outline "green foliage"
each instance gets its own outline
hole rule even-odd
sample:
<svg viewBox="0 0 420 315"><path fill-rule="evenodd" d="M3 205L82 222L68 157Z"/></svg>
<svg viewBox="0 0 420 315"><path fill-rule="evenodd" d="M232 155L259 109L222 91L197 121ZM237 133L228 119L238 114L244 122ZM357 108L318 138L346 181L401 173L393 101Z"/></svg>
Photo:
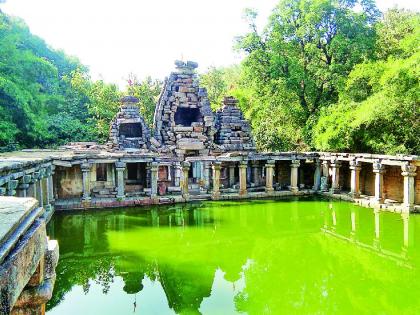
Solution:
<svg viewBox="0 0 420 315"><path fill-rule="evenodd" d="M44 41L30 33L27 27L21 20L9 17L0 12L0 129L0 146L5 150L22 147L41 147L62 143L86 133L81 131L87 114L87 109L84 104L68 97L72 92L64 78L78 68L85 70L75 58L69 58L61 52L54 51L46 45Z"/></svg>
<svg viewBox="0 0 420 315"><path fill-rule="evenodd" d="M206 73L202 74L200 77L200 84L207 89L209 101L213 110L217 110L221 105L224 97L236 89L241 75L241 69L239 65L234 65L229 67L217 68L213 66L208 69Z"/></svg>
<svg viewBox="0 0 420 315"><path fill-rule="evenodd" d="M418 40L420 32L420 15L403 11L390 10L386 15L384 19L378 26L379 32L378 49L386 60L379 60L358 64L350 74L345 87L341 93L339 103L322 112L319 120L315 128L315 136L314 140L317 148L324 150L362 151L393 154L400 153L413 153L418 154L420 150L420 114L419 110L420 98L419 86L420 68L420 51L418 45Z"/></svg>
<svg viewBox="0 0 420 315"><path fill-rule="evenodd" d="M127 87L127 93L136 97L139 101L139 105L140 111L147 124L148 124L150 128L153 124L153 118L156 105L163 86L161 80L153 79L149 76L148 76L141 82L135 75L131 74L129 79L129 83Z"/></svg>
<svg viewBox="0 0 420 315"><path fill-rule="evenodd" d="M246 13L251 32L237 39L239 49L248 54L242 65L243 69L242 85L253 90L258 104L265 103L252 111L258 111L259 122L254 129L257 135L265 130L269 136L256 141L258 146L273 150L306 149L312 145L312 134L320 109L337 102L339 90L345 83L346 77L356 64L370 57L374 53L375 35L374 25L379 15L378 11L372 1L360 1L302 0L296 1L282 0L275 9L264 32L259 35L255 22L256 13L249 10ZM271 125L276 128L266 131ZM357 11L356 6L361 6Z"/></svg>

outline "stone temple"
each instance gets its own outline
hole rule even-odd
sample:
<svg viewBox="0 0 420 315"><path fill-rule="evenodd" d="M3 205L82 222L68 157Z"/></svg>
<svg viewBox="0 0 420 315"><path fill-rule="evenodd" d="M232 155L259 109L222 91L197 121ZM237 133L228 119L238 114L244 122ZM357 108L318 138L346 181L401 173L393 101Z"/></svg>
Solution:
<svg viewBox="0 0 420 315"><path fill-rule="evenodd" d="M35 197L48 212L54 210L97 208L184 202L189 200L255 198L309 194L325 194L334 197L356 201L360 204L381 209L404 212L420 210L420 179L416 172L420 160L418 156L408 155L393 156L357 153L293 152L259 152L256 148L250 124L245 118L235 98L227 95L216 113L211 110L206 89L201 87L196 73L197 63L190 61L176 61L174 70L166 79L155 110L153 126L148 126L139 111L136 97L130 96L122 97L120 108L110 125L109 141L105 144L89 143L71 143L56 150L27 150L0 155L0 195Z"/></svg>
<svg viewBox="0 0 420 315"><path fill-rule="evenodd" d="M7 224L0 224L0 314L31 314L35 308L42 314L44 305L51 295L55 279L55 268L58 258L58 243L47 239L45 226L55 211L133 206L187 202L191 200L219 200L274 197L318 194L351 201L374 209L401 212L404 219L411 212L420 211L420 177L416 171L420 163L420 157L412 155L387 155L355 153L295 152L257 152L251 128L233 97L227 96L216 113L212 113L205 88L200 87L196 73L197 63L176 61L176 68L166 80L156 107L153 126L149 128L140 113L134 96L122 97L120 109L111 123L108 143L101 145L94 143L71 143L56 150L29 150L0 154L0 221Z"/></svg>

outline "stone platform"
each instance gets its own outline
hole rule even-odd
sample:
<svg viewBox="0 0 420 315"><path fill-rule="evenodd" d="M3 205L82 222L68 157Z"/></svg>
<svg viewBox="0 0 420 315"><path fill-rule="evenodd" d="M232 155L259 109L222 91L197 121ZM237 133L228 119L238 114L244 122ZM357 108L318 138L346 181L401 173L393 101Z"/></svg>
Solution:
<svg viewBox="0 0 420 315"><path fill-rule="evenodd" d="M55 270L58 260L58 245L56 241L48 241L46 233L45 210L38 206L38 201L32 198L2 197L0 205L0 314L42 314L46 303L51 297L55 279Z"/></svg>

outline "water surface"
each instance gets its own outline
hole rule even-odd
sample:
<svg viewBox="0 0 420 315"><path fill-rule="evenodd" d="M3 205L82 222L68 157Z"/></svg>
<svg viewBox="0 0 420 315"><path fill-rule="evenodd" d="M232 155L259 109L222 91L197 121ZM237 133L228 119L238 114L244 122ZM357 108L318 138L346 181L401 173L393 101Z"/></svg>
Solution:
<svg viewBox="0 0 420 315"><path fill-rule="evenodd" d="M55 214L48 227L50 237L59 240L60 255L53 297L47 305L47 314L308 314L420 314L420 216L405 216L389 213L375 213L371 210L343 202L309 198L231 202L210 202L145 209L120 209L116 211L96 211L73 214Z"/></svg>

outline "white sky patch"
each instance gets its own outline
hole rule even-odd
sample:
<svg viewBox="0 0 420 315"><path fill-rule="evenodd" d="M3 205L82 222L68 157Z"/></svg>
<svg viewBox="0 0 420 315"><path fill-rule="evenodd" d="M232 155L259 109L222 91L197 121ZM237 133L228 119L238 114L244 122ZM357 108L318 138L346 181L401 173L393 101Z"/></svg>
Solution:
<svg viewBox="0 0 420 315"><path fill-rule="evenodd" d="M234 37L247 32L247 24L242 18L244 8L250 7L258 10L259 14L258 24L262 29L278 0L213 0L209 1L199 0L120 0L116 1L98 0L7 0L0 8L8 14L20 17L28 24L32 32L46 40L53 48L62 49L68 54L76 56L89 68L94 79L102 78L108 82L114 82L123 87L129 73L132 72L142 78L148 75L162 79L174 68L173 63L175 59L193 60L199 63L199 72L205 71L209 66L226 66L241 61L241 56L233 50ZM378 5L381 11L396 5L415 10L420 10L420 1L408 0L379 0Z"/></svg>

